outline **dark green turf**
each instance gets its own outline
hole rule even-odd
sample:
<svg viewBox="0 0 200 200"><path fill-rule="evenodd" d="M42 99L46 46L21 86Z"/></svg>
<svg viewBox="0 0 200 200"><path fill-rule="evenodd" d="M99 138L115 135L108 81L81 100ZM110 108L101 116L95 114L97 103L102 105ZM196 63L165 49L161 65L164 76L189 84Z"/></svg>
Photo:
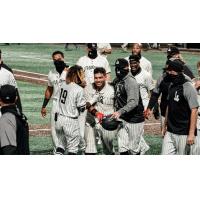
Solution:
<svg viewBox="0 0 200 200"><path fill-rule="evenodd" d="M50 136L31 136L29 142L30 140L30 148L31 154L36 155L41 155L41 154L45 155L52 154L53 149L52 146L52 141ZM150 147L150 149L147 153L146 151L146 155L159 155L161 151L161 148L162 140L161 136L154 136L145 134L144 138L149 145ZM98 150L100 154L102 153L102 149L100 145L98 148Z"/></svg>
<svg viewBox="0 0 200 200"><path fill-rule="evenodd" d="M23 44L19 45L15 44L12 44L8 46L0 46L2 50L5 63L14 68L41 73L47 74L51 68L52 64L51 55L53 51L58 50L65 52L65 59L70 65L74 65L81 56L85 55L86 51L85 50L85 46L83 45L77 50L73 49L72 51L64 51L64 48L64 44ZM162 70L166 60L166 53L159 51L153 51L143 51L143 55L152 62L153 70L154 71L153 76L154 79L157 79ZM112 77L114 77L114 70L113 66L117 58L122 58L126 57L131 53L125 53L119 48L113 48L112 54L108 56L108 60L110 64L112 71ZM185 60L195 74L196 74L196 64L200 59L200 54L196 53L197 54L187 53L183 52L182 54Z"/></svg>

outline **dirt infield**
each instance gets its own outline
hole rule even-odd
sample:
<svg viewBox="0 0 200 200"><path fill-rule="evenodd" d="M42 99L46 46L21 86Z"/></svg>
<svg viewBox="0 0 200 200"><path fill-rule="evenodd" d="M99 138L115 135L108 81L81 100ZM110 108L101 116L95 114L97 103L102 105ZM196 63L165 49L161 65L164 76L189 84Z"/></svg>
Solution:
<svg viewBox="0 0 200 200"><path fill-rule="evenodd" d="M16 79L17 80L18 80L30 83L42 85L47 85L47 75L43 74L36 73L13 69L14 75ZM160 122L159 120L155 120L152 116L150 119L145 121L145 125L144 129L145 133L151 134L154 135L160 135ZM30 123L30 135L33 136L40 136L49 135L50 133L50 124L40 125L31 125Z"/></svg>

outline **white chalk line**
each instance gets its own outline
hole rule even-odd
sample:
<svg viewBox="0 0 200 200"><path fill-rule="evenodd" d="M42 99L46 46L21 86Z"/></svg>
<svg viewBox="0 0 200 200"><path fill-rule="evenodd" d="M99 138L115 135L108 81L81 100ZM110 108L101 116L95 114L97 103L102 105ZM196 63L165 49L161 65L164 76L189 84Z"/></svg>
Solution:
<svg viewBox="0 0 200 200"><path fill-rule="evenodd" d="M29 74L33 74L43 76L48 77L48 75L34 72L25 71L23 70L13 69L13 71L26 73Z"/></svg>
<svg viewBox="0 0 200 200"><path fill-rule="evenodd" d="M47 80L38 78L31 77L22 75L16 75L15 73L15 77L26 78L36 80L47 82L49 82Z"/></svg>

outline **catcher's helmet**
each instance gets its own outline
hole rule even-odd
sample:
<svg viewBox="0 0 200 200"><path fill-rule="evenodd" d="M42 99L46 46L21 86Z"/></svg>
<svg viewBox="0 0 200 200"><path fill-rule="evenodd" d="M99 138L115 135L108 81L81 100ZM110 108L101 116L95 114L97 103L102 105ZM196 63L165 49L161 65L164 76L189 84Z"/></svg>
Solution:
<svg viewBox="0 0 200 200"><path fill-rule="evenodd" d="M121 121L117 121L116 119L111 117L111 115L107 116L102 119L102 123L101 124L104 129L110 131L116 130L122 122Z"/></svg>

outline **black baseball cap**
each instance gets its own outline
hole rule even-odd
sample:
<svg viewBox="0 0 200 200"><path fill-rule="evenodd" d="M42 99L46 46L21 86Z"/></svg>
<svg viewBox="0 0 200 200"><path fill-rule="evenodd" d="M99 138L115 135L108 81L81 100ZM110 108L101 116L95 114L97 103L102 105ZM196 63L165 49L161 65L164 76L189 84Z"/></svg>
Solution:
<svg viewBox="0 0 200 200"><path fill-rule="evenodd" d="M115 65L116 68L124 68L128 66L129 66L129 64L127 60L123 58L120 58L116 60Z"/></svg>
<svg viewBox="0 0 200 200"><path fill-rule="evenodd" d="M168 60L166 63L167 67L166 70L172 70L176 72L183 72L183 62L181 60L177 59L175 60L171 61L173 60Z"/></svg>
<svg viewBox="0 0 200 200"><path fill-rule="evenodd" d="M140 58L142 58L138 55L130 55L129 58L129 63L134 62L140 62Z"/></svg>
<svg viewBox="0 0 200 200"><path fill-rule="evenodd" d="M16 98L17 96L17 92L15 87L10 85L3 85L2 87L1 85L0 92L0 99L5 103L15 103Z"/></svg>
<svg viewBox="0 0 200 200"><path fill-rule="evenodd" d="M90 49L97 49L97 43L87 43L87 47Z"/></svg>
<svg viewBox="0 0 200 200"><path fill-rule="evenodd" d="M175 46L172 46L167 49L167 54L168 56L172 56L176 54L179 54L180 53L179 49Z"/></svg>

